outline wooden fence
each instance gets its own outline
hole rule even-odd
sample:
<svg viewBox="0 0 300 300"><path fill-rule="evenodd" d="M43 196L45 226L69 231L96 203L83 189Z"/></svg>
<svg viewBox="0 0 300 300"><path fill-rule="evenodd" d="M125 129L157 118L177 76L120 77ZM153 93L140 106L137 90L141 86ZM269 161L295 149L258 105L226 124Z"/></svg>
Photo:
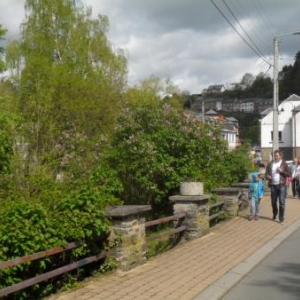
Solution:
<svg viewBox="0 0 300 300"><path fill-rule="evenodd" d="M100 254L88 257L45 273L12 285L4 288L0 290L0 297L6 296L52 278L66 273L70 271L84 266L98 261L105 258L108 252L104 251L100 253ZM21 257L8 261L0 262L0 270L16 266L25 263L52 256L58 254L65 253L68 251L82 246L85 242L73 242L66 245L57 247L36 253ZM146 229L156 225L163 224L172 221L177 221L180 226L172 229L169 229L147 237L146 240L148 241L157 239L163 236L169 236L186 231L186 226L180 225L186 216L186 213L181 213L170 216L154 220L148 221L145 224ZM209 215L209 220L218 219L222 211L219 209L218 212ZM210 206L210 211L214 208L221 208L225 201L220 201Z"/></svg>

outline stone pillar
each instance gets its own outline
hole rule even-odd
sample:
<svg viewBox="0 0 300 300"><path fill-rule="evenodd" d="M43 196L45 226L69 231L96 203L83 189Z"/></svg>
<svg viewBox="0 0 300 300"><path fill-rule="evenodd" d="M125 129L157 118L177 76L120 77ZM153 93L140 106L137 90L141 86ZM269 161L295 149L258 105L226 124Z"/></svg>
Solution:
<svg viewBox="0 0 300 300"><path fill-rule="evenodd" d="M184 220L182 225L185 225L187 228L184 234L185 238L189 240L203 236L209 232L209 211L208 200L210 199L210 195L176 195L168 198L174 203L173 209L174 207L174 214L186 212L186 217Z"/></svg>
<svg viewBox="0 0 300 300"><path fill-rule="evenodd" d="M238 187L230 187L218 188L212 189L212 193L217 193L215 194L219 195L220 199L225 201L223 208L224 211L227 212L229 217L237 216L239 210L241 210L249 206L248 194L248 190L244 187L248 185L247 183L236 183L235 186L240 186ZM237 210L236 206L238 206Z"/></svg>
<svg viewBox="0 0 300 300"><path fill-rule="evenodd" d="M239 208L239 210L243 210L248 208L249 206L248 192L249 184L251 182L240 182L238 183L232 183L231 186L234 187L240 188L240 192L238 196Z"/></svg>
<svg viewBox="0 0 300 300"><path fill-rule="evenodd" d="M132 269L139 265L143 264L146 260L146 250L145 225L145 213L151 210L151 205L126 205L124 206L113 206L107 208L107 214L111 217L113 224L113 229L116 235L120 236L120 241L113 251L113 253L118 263L118 268L123 271L127 271Z"/></svg>
<svg viewBox="0 0 300 300"><path fill-rule="evenodd" d="M236 217L238 214L239 209L238 198L236 197L224 196L226 197L222 197L222 199L224 202L223 208L222 210L226 213L229 218Z"/></svg>

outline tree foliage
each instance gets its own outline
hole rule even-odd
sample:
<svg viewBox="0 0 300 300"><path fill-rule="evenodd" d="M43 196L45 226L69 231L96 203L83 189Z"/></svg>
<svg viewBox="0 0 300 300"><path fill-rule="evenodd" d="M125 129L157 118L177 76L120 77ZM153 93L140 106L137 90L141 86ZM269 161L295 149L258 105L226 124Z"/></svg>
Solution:
<svg viewBox="0 0 300 300"><path fill-rule="evenodd" d="M271 98L273 90L273 83L270 77L262 73L258 74L254 80L250 73L246 73L243 77L240 83L236 85L234 89L225 91L220 96L231 98L243 99L246 98Z"/></svg>
<svg viewBox="0 0 300 300"><path fill-rule="evenodd" d="M21 28L21 39L8 44L6 50L6 62L11 74L10 78L0 83L0 199L2 204L0 208L0 260L4 261L78 240L85 240L85 246L71 252L67 258L63 255L38 262L2 270L0 276L0 288L26 279L80 258L100 252L103 245L95 244L93 239L107 235L110 224L104 210L105 206L120 204L120 198L126 204L151 204L155 215L171 214L172 210L168 197L178 192L179 183L184 180L203 180L206 191L218 186L225 186L245 178L247 162L241 150L228 153L226 143L221 136L218 124L204 124L194 116L183 111L182 106L188 96L180 91L168 78L160 79L153 76L126 91L126 61L122 52L114 50L107 39L108 21L106 16L92 17L92 9L84 7L76 7L73 0L25 0L26 17ZM24 292L15 297L33 299L42 296L47 289L51 290L53 281L45 288L41 285L33 287L30 293ZM0 26L0 38L4 33Z"/></svg>
<svg viewBox="0 0 300 300"><path fill-rule="evenodd" d="M296 53L295 60L295 61L293 65L284 66L281 72L281 79L279 82L279 98L282 100L288 97L292 94L300 95L300 51Z"/></svg>
<svg viewBox="0 0 300 300"><path fill-rule="evenodd" d="M273 83L270 77L269 76L265 77L264 74L259 74L255 79L251 86L250 86L244 90L243 97L255 97L266 98L270 98L272 97L273 87Z"/></svg>
<svg viewBox="0 0 300 300"><path fill-rule="evenodd" d="M108 21L106 16L92 17L92 9L83 7L76 7L71 0L27 0L25 4L26 18L22 25L22 40L8 44L8 64L12 68L20 88L19 107L24 117L27 129L26 140L30 141L32 156L38 161L57 144L62 137L61 133L71 131L90 139L97 133L109 130L113 124L118 110L121 106L120 93L124 87L126 75L126 62L122 52L115 52L107 39Z"/></svg>
<svg viewBox="0 0 300 300"><path fill-rule="evenodd" d="M204 181L207 192L213 187L221 185L228 185L230 182L240 180L246 173L242 170L239 175L230 173L235 169L239 174L238 169L243 170L243 167L234 163L228 168L223 167L228 153L226 144L220 134L220 129L217 124L213 126L203 123L193 115L185 115L173 109L168 104L151 102L142 105L128 106L119 120L117 129L112 141L112 146L106 158L112 168L116 169L124 188L121 197L126 204L151 204L155 214L166 214L172 209L167 196L178 193L178 189L180 181Z"/></svg>

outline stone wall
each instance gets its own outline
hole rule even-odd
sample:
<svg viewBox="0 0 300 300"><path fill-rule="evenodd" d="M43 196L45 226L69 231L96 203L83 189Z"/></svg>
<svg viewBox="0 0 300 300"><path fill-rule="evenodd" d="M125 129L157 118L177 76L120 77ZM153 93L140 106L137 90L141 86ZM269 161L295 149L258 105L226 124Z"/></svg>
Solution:
<svg viewBox="0 0 300 300"><path fill-rule="evenodd" d="M169 198L174 204L173 209L174 207L174 214L178 214L183 212L187 213L182 225L185 225L187 229L184 234L185 239L189 240L203 236L209 232L209 212L208 201L211 197L207 195L197 196L188 196L176 195Z"/></svg>
<svg viewBox="0 0 300 300"><path fill-rule="evenodd" d="M145 235L145 213L151 210L151 205L128 205L124 206L109 207L107 211L108 215L112 218L114 232L120 239L112 254L116 259L119 269L123 271L127 271L139 265L143 264L146 260L146 248L147 250Z"/></svg>
<svg viewBox="0 0 300 300"><path fill-rule="evenodd" d="M127 205L123 206L115 206L107 208L107 215L111 218L113 225L113 232L119 237L119 241L117 245L111 253L117 261L119 270L127 271L136 267L142 264L146 261L146 256L147 250L145 225L146 219L146 213L151 210L151 205ZM209 209L209 200L212 195L176 195L169 198L174 204L174 214L186 213L186 217L181 221L174 221L174 228L178 227L179 222L186 227L183 237L187 240L198 238L208 233L210 228ZM225 188L214 189L213 192L220 196L220 200L224 200L223 210L229 218L237 216L241 198L245 190L245 186ZM202 193L203 188L197 189L191 190Z"/></svg>

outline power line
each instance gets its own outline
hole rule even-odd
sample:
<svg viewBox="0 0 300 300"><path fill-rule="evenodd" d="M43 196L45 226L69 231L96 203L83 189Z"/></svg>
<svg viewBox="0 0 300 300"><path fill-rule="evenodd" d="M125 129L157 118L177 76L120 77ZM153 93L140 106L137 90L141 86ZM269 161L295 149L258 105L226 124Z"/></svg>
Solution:
<svg viewBox="0 0 300 300"><path fill-rule="evenodd" d="M240 2L239 0L235 0L236 2L235 4L234 0L231 0L231 5L235 7L235 9L240 11L243 17L245 17L250 21L252 26L250 27L253 34L255 36L255 40L260 41L260 43L264 45L266 41L266 40L263 36L264 33L266 33L265 30L268 26L266 25L262 26L258 20L257 15L261 12L258 7L257 9L256 7L257 14L256 12L256 18L253 18L251 13L251 9L253 8L254 1L249 2L249 1L245 2L245 1ZM265 18L261 18L259 20L261 21ZM269 44L268 47L263 47L269 49ZM262 32L261 28L264 28ZM270 37L267 37L267 41L268 39ZM271 36L273 36L272 33ZM259 31L256 30L258 29Z"/></svg>
<svg viewBox="0 0 300 300"><path fill-rule="evenodd" d="M263 11L264 11L264 10L260 1L261 0L256 0L258 1L254 1L254 6L255 4L257 8L261 15L263 19L265 19L266 23L265 21L266 27L268 27L270 31L270 33L273 35L271 36L275 36L276 33L275 32L273 28L274 28L274 26L271 22L269 18L265 15Z"/></svg>
<svg viewBox="0 0 300 300"><path fill-rule="evenodd" d="M254 42L250 36L246 31L242 25L236 17L235 15L226 2L226 0L223 0L223 2L228 10L235 20L245 34L252 43L258 52L260 53L262 59L263 57L265 61L267 60L262 52L258 47L255 42Z"/></svg>
<svg viewBox="0 0 300 300"><path fill-rule="evenodd" d="M211 2L223 17L229 24L234 30L241 38L253 51L257 56L261 58L269 65L270 65L270 62L265 59L265 58L261 56L259 52L250 45L248 41L241 35L230 21L223 13L216 3L212 0L210 0Z"/></svg>

